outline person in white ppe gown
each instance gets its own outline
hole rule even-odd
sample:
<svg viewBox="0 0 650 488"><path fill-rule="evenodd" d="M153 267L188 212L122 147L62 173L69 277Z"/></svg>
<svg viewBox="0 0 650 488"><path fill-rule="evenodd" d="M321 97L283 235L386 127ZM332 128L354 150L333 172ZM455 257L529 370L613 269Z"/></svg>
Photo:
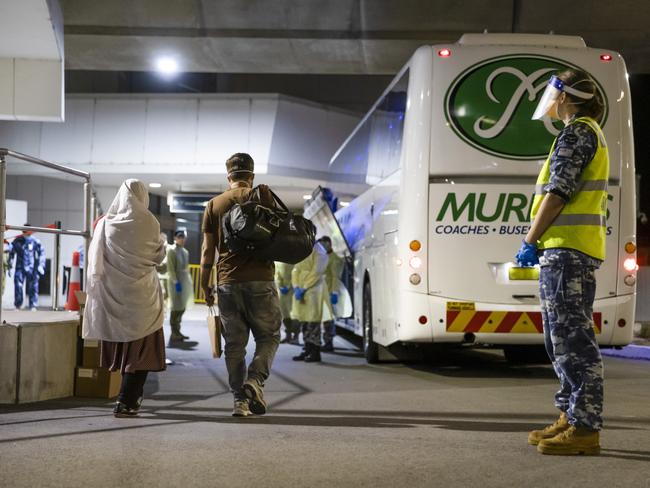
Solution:
<svg viewBox="0 0 650 488"><path fill-rule="evenodd" d="M181 326L183 314L193 304L194 300L193 284L189 268L189 253L185 246L186 233L182 230L179 230L174 233L174 245L167 247L167 285L170 309L170 323L171 329L170 342L176 342L189 339L189 337L181 333Z"/></svg>

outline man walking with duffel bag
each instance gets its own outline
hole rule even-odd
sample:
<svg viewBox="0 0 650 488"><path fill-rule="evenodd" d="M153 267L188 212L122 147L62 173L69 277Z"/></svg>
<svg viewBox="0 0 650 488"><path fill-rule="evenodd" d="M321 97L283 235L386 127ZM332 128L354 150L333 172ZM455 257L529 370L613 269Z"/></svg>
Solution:
<svg viewBox="0 0 650 488"><path fill-rule="evenodd" d="M268 377L280 340L280 329L282 318L277 290L274 280L274 262L254 255L231 251L225 244L222 227L224 217L233 205L245 203L251 195L254 177L254 162L250 155L243 153L236 153L227 160L226 166L230 188L208 202L203 219L203 239L201 263L201 284L208 306L214 305L215 297L210 282L210 272L215 262L215 254L218 253L217 265L217 297L225 345L225 359L229 377L229 385L234 396L233 416L244 417L252 413L260 415L267 413L263 391L264 383ZM246 348L251 331L256 344L254 357L247 370L245 360ZM273 198L267 185L259 185L260 203L273 206Z"/></svg>

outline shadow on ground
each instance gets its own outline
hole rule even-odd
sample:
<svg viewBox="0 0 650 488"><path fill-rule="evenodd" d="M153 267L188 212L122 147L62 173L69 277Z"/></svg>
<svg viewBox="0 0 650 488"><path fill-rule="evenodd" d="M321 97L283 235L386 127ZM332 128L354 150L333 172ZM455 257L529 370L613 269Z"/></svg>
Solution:
<svg viewBox="0 0 650 488"><path fill-rule="evenodd" d="M512 421L519 416L508 413L492 413L488 419L486 415L469 413L462 414L410 412L406 411L359 412L279 409L274 411L273 415L242 418L231 417L229 409L171 406L158 408L143 408L140 417L129 419L120 419L119 426L102 429L97 429L0 439L0 444L29 440L44 439L127 430L145 429L157 427L165 427L176 424L199 423L280 426L327 428L331 427L376 429L381 428L401 429L423 426L439 429L468 432L524 433L538 427L540 423L529 421L533 417L549 417L545 415L529 414L521 421ZM640 461L650 461L650 453L643 451L603 450L603 456ZM629 427L609 424L608 430L645 430L638 427ZM105 415L96 415L50 419L55 420L98 417L111 415L107 408ZM32 421L11 422L6 425L46 421L46 418ZM203 415L196 414L203 411Z"/></svg>
<svg viewBox="0 0 650 488"><path fill-rule="evenodd" d="M176 341L172 342L170 341L167 346L168 349L177 349L181 350L190 351L196 350L196 346L200 343L196 341Z"/></svg>
<svg viewBox="0 0 650 488"><path fill-rule="evenodd" d="M506 361L500 350L490 349L456 347L458 348L440 348L430 350L423 361L404 363L410 368L415 370L449 377L468 378L523 378L556 379L552 366L548 364L532 364L516 365Z"/></svg>

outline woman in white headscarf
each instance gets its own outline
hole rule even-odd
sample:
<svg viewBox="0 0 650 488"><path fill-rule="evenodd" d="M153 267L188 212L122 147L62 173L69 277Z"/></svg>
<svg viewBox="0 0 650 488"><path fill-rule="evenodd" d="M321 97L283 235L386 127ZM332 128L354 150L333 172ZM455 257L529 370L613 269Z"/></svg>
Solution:
<svg viewBox="0 0 650 488"><path fill-rule="evenodd" d="M165 370L165 344L162 326L164 317L162 292L156 270L165 257L165 242L161 239L159 222L148 209L149 197L144 184L138 180L130 179L123 183L105 216L98 221L89 250L88 273L88 293L83 322L83 337L87 339L97 339L101 341L101 366L123 373L121 389L114 411L116 417L137 415L143 396L143 388L148 372Z"/></svg>

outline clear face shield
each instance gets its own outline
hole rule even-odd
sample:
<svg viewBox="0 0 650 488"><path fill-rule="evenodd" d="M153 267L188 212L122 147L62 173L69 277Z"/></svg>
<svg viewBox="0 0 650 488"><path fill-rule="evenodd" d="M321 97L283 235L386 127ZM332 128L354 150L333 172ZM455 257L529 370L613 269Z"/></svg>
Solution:
<svg viewBox="0 0 650 488"><path fill-rule="evenodd" d="M538 120L543 118L549 111L553 105L558 99L561 93L564 92L581 99L587 100L592 99L594 95L575 89L570 86L566 86L562 80L555 76L552 76L549 81L547 86L533 115L531 120ZM584 102L573 102L573 104L578 104ZM581 81L574 83L575 86Z"/></svg>

